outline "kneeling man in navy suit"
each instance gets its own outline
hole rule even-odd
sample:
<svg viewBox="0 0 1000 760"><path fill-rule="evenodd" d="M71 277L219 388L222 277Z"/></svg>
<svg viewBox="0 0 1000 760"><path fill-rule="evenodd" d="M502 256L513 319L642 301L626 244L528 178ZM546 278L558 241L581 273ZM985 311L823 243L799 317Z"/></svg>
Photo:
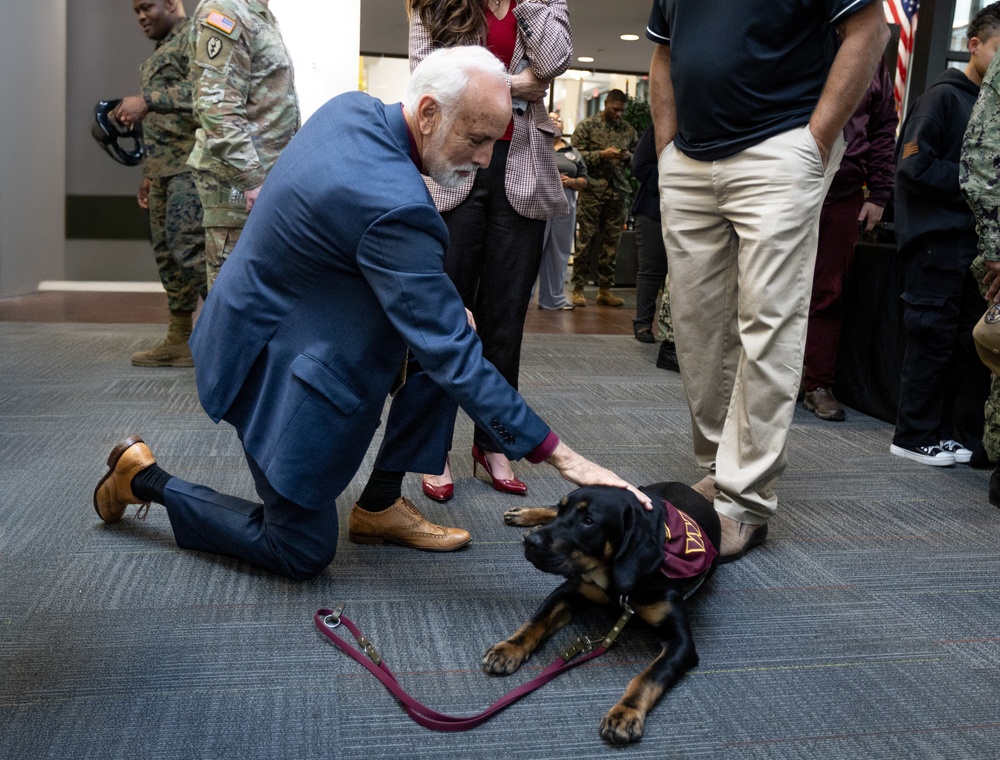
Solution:
<svg viewBox="0 0 1000 760"><path fill-rule="evenodd" d="M313 115L285 149L264 185L236 248L221 270L190 341L201 403L214 421L226 420L236 428L262 504L231 496L174 477L161 468L140 436L132 436L115 445L94 495L94 506L104 522L120 521L128 504L165 505L178 546L232 556L294 579L314 578L334 559L338 533L336 498L353 479L374 436L388 393L402 380L408 355L484 429L495 431L497 448L511 458L550 463L572 484L607 484L638 491L609 471L580 456L563 443L486 360L459 295L442 268L449 235L423 180L426 174L442 185L455 185L490 161L494 142L502 136L512 115L509 83L502 64L481 46L437 50L414 70L404 104L387 105L358 91L336 97ZM349 539L362 543L392 542L423 550L449 551L469 543L468 531L430 524L405 497L385 498L371 482L349 517Z"/></svg>

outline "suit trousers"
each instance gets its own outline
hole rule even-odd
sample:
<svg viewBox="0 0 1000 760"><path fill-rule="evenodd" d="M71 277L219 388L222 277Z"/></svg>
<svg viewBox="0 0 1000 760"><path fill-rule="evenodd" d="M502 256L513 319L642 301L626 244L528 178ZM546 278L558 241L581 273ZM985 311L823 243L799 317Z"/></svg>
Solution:
<svg viewBox="0 0 1000 760"><path fill-rule="evenodd" d="M837 356L840 344L844 313L843 293L854 257L854 251L860 236L858 217L864 202L863 190L859 189L846 198L824 203L820 216L819 235L809 315L805 354L804 387L808 393L820 388L832 389L834 385Z"/></svg>
<svg viewBox="0 0 1000 760"><path fill-rule="evenodd" d="M742 523L763 524L776 512L777 500L773 487L786 465L786 445L800 383L820 208L844 152L844 139L838 140L824 169L817 145L807 126L776 135L731 157L712 161L693 160L669 144L659 157L659 180L664 237L670 272L669 289L678 359L692 420L694 451L699 466L716 470L716 511Z"/></svg>
<svg viewBox="0 0 1000 760"><path fill-rule="evenodd" d="M472 311L485 358L491 362L512 387L517 388L524 321L541 260L545 221L526 218L513 209L506 194L507 160L510 142L498 141L489 166L478 171L470 195L455 208L442 214L451 236L443 267L454 283L467 309ZM449 449L458 406L421 370L410 375L393 400L375 467L384 470L440 474ZM477 425L474 436L475 443L490 452L502 450L491 434Z"/></svg>
<svg viewBox="0 0 1000 760"><path fill-rule="evenodd" d="M307 509L283 497L275 491L256 462L245 454L261 503L219 493L205 486L194 484L173 476L166 484L163 498L178 547L235 557L272 572L298 580L308 580L322 572L335 557L338 535L338 517L334 494L327 508L317 510Z"/></svg>

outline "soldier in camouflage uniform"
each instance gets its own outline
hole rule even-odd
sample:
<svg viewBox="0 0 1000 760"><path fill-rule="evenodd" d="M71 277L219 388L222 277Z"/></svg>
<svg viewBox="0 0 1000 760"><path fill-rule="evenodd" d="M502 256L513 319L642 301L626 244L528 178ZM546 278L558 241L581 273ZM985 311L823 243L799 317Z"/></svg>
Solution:
<svg viewBox="0 0 1000 760"><path fill-rule="evenodd" d="M192 367L193 363L187 341L191 334L193 313L200 297L206 294L202 207L186 162L194 143L195 124L191 108L191 86L189 78L190 24L180 0L134 0L134 7L142 29L149 38L157 41L155 52L140 66L142 94L124 98L116 109L115 118L126 126L143 121L145 149L142 165L144 179L139 195L139 205L149 210L152 243L160 279L167 293L170 322L166 338L153 349L132 354L131 361L136 366Z"/></svg>
<svg viewBox="0 0 1000 760"><path fill-rule="evenodd" d="M964 137L959 170L959 180L963 193L976 218L979 253L970 268L987 302L996 302L1000 286L1000 55L994 57L986 73ZM1000 507L1000 376L1000 363L995 352L1000 348L1000 323L993 319L980 320L973 333L981 357L993 373L991 389L985 405L984 447L990 459L998 463L998 469L992 473L989 490L989 502ZM997 20L1000 27L1000 4L996 3Z"/></svg>
<svg viewBox="0 0 1000 760"><path fill-rule="evenodd" d="M581 191L578 198L577 221L579 226L574 264L572 304L579 307L586 306L583 290L590 278L589 246L595 235L600 235L602 247L598 260L598 304L621 307L624 301L611 293L610 288L614 285L615 263L619 241L626 217L626 200L632 191L625 171L637 142L636 130L620 117L627 102L627 96L619 90L611 90L607 95L603 111L580 122L573 133L572 144L583 155L591 177L590 185Z"/></svg>
<svg viewBox="0 0 1000 760"><path fill-rule="evenodd" d="M294 86L292 65L275 17L269 10L267 0L201 0L194 15L193 36L194 113L200 125L188 164L196 170L195 179L204 209L207 275L209 289L224 260L233 250L266 176L300 125L300 114Z"/></svg>

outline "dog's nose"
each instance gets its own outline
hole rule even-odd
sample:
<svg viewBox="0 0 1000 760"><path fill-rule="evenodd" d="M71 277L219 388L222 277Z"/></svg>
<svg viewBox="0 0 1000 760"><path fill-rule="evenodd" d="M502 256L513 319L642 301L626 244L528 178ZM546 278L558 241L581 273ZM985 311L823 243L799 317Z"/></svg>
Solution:
<svg viewBox="0 0 1000 760"><path fill-rule="evenodd" d="M522 541L523 544L534 549L538 549L542 547L542 540L537 529L527 531L523 536Z"/></svg>

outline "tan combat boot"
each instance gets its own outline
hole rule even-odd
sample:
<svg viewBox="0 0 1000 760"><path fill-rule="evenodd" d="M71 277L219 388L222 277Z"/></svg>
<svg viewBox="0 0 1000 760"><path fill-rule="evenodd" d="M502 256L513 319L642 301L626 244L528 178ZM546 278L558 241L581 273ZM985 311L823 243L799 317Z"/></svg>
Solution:
<svg viewBox="0 0 1000 760"><path fill-rule="evenodd" d="M610 292L610 290L604 288L600 288L596 299L596 303L608 306L621 307L624 303L624 299L616 296Z"/></svg>
<svg viewBox="0 0 1000 760"><path fill-rule="evenodd" d="M573 291L570 301L574 307L586 307L586 301L584 295L584 291L582 287L576 287Z"/></svg>
<svg viewBox="0 0 1000 760"><path fill-rule="evenodd" d="M167 335L162 342L150 350L137 352L132 355L131 360L132 365L143 367L194 367L193 360L188 343L192 330L192 311L172 311Z"/></svg>

